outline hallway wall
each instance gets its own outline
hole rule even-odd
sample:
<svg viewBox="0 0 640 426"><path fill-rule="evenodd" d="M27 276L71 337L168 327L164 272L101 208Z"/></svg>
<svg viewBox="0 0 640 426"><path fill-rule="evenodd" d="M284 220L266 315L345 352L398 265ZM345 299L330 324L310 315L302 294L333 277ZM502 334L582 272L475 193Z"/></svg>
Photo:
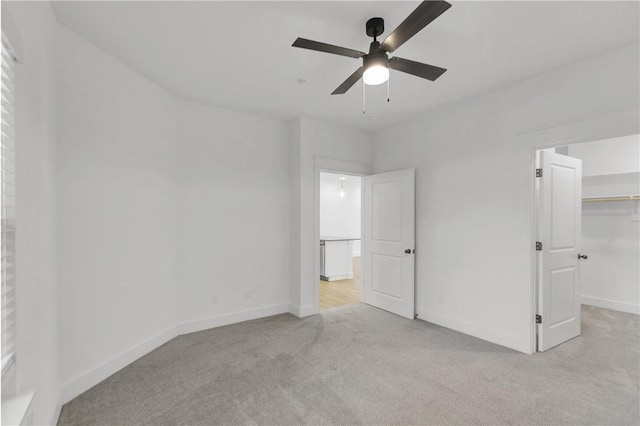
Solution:
<svg viewBox="0 0 640 426"><path fill-rule="evenodd" d="M359 238L361 237L361 200L362 178L357 176L321 172L320 177L320 236L337 236ZM361 256L361 240L353 241L353 256ZM340 181L341 176L345 177L344 183L345 193L344 199L340 197Z"/></svg>

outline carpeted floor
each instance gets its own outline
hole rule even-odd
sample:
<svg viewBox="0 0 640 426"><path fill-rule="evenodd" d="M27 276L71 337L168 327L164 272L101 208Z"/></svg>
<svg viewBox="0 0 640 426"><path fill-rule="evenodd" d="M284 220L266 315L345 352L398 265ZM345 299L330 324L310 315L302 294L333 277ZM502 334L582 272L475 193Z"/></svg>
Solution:
<svg viewBox="0 0 640 426"><path fill-rule="evenodd" d="M583 307L583 335L547 352L528 356L426 322L407 320L362 304L328 310L319 315L301 320L287 314L180 336L128 366L63 406L59 425L180 424L473 424L559 424L636 425L640 423L639 396L640 343L638 316L589 307Z"/></svg>

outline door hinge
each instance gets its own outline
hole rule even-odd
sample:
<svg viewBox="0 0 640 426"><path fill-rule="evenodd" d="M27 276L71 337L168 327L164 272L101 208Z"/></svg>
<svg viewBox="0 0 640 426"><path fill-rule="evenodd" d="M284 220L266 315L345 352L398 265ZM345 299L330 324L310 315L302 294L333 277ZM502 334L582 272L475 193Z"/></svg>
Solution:
<svg viewBox="0 0 640 426"><path fill-rule="evenodd" d="M536 324L542 324L542 316L537 314L536 315Z"/></svg>
<svg viewBox="0 0 640 426"><path fill-rule="evenodd" d="M536 242L536 251L542 251L542 242Z"/></svg>
<svg viewBox="0 0 640 426"><path fill-rule="evenodd" d="M541 168L537 168L536 171L536 177L541 177L543 176L543 172Z"/></svg>

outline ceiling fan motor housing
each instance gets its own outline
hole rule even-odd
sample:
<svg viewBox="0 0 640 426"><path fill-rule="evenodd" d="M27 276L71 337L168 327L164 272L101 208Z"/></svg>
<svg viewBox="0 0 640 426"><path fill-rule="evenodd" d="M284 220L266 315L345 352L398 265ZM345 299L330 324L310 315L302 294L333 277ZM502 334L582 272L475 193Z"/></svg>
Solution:
<svg viewBox="0 0 640 426"><path fill-rule="evenodd" d="M384 67L388 67L388 57L386 53L380 51L377 53L372 53L368 54L363 57L363 65L365 69L369 68L376 65L380 65Z"/></svg>
<svg viewBox="0 0 640 426"><path fill-rule="evenodd" d="M363 66L366 68L376 65L388 66L388 56L384 50L382 50L380 42L374 40L370 45L369 53L363 56Z"/></svg>
<svg viewBox="0 0 640 426"><path fill-rule="evenodd" d="M379 65L386 67L388 67L388 56L381 47L381 43L376 40L376 37L381 35L384 31L384 19L379 17L370 18L366 23L366 31L367 35L374 38L374 40L370 45L369 53L363 56L363 65L366 69L372 66Z"/></svg>

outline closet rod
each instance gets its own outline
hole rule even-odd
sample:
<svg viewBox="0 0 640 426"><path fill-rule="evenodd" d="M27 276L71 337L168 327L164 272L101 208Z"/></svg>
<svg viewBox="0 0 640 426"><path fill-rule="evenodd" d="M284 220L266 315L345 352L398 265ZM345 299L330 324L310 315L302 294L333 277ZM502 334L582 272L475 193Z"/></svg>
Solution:
<svg viewBox="0 0 640 426"><path fill-rule="evenodd" d="M598 202L619 201L625 201L640 200L640 195L632 195L628 196L615 196L593 197L582 198L582 202Z"/></svg>

